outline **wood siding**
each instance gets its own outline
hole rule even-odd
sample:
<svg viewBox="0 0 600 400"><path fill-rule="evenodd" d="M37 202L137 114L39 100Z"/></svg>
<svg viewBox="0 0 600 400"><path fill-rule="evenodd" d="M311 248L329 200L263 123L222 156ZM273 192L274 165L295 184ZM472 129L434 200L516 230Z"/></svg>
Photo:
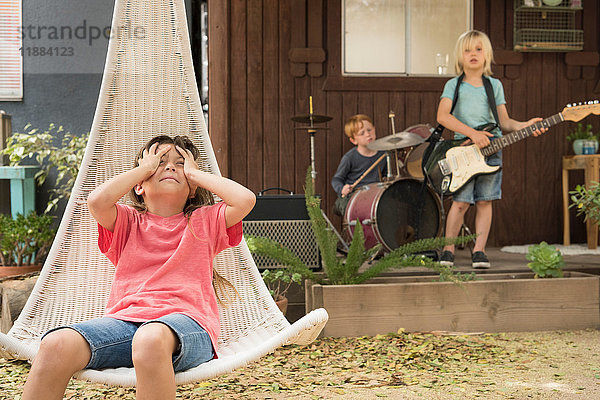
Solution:
<svg viewBox="0 0 600 400"><path fill-rule="evenodd" d="M339 229L342 220L332 212L336 196L329 183L342 156L352 146L343 133L344 122L352 115L361 112L372 116L380 138L390 133L388 112L394 110L396 131L421 122L434 124L440 94L447 78L414 78L404 77L376 78L342 77L341 72L341 2L337 0L209 0L209 128L221 170L224 174L257 192L269 187L281 187L302 194L306 170L310 163L309 136L305 130L294 130L299 125L291 121L291 116L309 113L309 95L313 98L314 113L334 117L315 136L315 154L317 171L316 190L322 195L324 211ZM547 117L561 111L567 103L600 98L600 86L598 70L598 34L599 8L597 2L586 1L578 23L585 31L585 51L574 53L518 53L512 51L513 1L474 0L473 9L474 28L489 33L497 59L493 74L503 82L509 114L513 119L524 120L537 116ZM494 202L494 220L488 244L492 246L541 242L558 243L562 241L561 157L572 152L565 138L574 123L564 123L552 128L544 137L527 139L504 150L503 200ZM572 214L572 242L584 242L586 233L581 219ZM583 182L583 171L573 171L570 176L572 185ZM600 128L598 117L588 117L584 123L592 123L597 132ZM474 231L473 212L469 211L467 221Z"/></svg>

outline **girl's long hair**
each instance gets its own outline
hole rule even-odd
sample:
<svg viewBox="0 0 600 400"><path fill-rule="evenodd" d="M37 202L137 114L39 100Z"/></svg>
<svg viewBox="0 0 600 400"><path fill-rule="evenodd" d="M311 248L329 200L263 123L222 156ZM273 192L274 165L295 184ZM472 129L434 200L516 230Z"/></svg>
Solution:
<svg viewBox="0 0 600 400"><path fill-rule="evenodd" d="M160 144L173 144L191 152L195 160L197 160L200 152L193 143L187 136L176 136L172 138L166 135L160 135L153 138L144 145L140 150L136 158L134 167L136 167L143 154L143 150L149 150L152 145L156 143ZM205 205L210 205L215 204L213 194L206 189L201 187L197 187L194 196L190 196L186 202L183 210L188 222L188 227L195 238L199 239L196 235L191 224L191 216L193 211ZM238 293L234 286L226 279L218 273L213 266L213 278L212 283L215 294L218 301L223 307L227 304L222 300L220 293L225 293L232 291L237 295ZM135 192L135 188L132 188L129 194L134 208L141 213L147 212L147 206L144 201L143 197ZM226 296L229 301L230 296Z"/></svg>

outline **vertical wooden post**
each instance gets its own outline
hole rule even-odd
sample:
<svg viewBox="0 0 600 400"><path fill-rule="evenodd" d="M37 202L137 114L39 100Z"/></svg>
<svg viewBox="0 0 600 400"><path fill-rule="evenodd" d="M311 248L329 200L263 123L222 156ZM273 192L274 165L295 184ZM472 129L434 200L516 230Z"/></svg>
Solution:
<svg viewBox="0 0 600 400"><path fill-rule="evenodd" d="M600 184L599 179L599 171L600 165L598 157L597 158L595 154L591 157L586 157L585 173L585 186L589 191L594 184ZM598 223L588 218L586 222L586 226L587 242L589 249L596 249L598 245Z"/></svg>
<svg viewBox="0 0 600 400"><path fill-rule="evenodd" d="M569 172L567 168L565 159L563 156L562 178L563 216L563 243L566 247L570 245L570 222L569 207L568 184Z"/></svg>
<svg viewBox="0 0 600 400"><path fill-rule="evenodd" d="M230 99L230 81L229 76L230 72L229 55L230 27L229 8L230 1L208 0L208 15L209 43L208 47L209 73L209 130L212 143L221 174L226 177L230 176L230 148L229 144L230 132L230 111L229 107Z"/></svg>

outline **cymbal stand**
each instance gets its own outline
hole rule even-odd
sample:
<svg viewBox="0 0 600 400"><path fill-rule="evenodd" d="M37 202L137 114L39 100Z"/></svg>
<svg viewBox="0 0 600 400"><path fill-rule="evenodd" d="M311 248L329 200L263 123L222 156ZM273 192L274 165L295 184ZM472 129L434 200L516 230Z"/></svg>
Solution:
<svg viewBox="0 0 600 400"><path fill-rule="evenodd" d="M388 117L389 117L391 124L392 132L392 136L395 132L395 112L391 110L390 111ZM394 149L394 155L396 162L396 176L400 178L400 170L398 154L397 149ZM391 161L389 156L388 155L387 162L388 162L387 167L387 175L388 179L390 179L394 176L392 176Z"/></svg>
<svg viewBox="0 0 600 400"><path fill-rule="evenodd" d="M386 155L387 171L387 177L386 175L387 180L392 180L391 167L391 160L390 151L386 151Z"/></svg>
<svg viewBox="0 0 600 400"><path fill-rule="evenodd" d="M313 185L314 187L317 174L315 164L315 136L316 130L314 129L313 112L312 94L309 98L309 106L310 126L308 130L310 137L310 146L311 168L311 176Z"/></svg>

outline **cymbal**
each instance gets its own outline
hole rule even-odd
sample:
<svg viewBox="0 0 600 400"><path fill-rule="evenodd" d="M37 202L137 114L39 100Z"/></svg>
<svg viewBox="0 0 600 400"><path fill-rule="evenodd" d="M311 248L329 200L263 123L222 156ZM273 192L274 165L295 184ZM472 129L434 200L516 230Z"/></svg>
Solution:
<svg viewBox="0 0 600 400"><path fill-rule="evenodd" d="M324 115L310 114L306 115L297 115L292 117L291 120L295 122L304 123L311 123L311 119L312 119L312 123L324 123L329 121L333 118L332 117Z"/></svg>
<svg viewBox="0 0 600 400"><path fill-rule="evenodd" d="M386 136L380 139L378 139L368 144L367 147L372 150L388 150L399 149L407 147L415 146L424 142L425 138L417 134L410 132L399 132L394 134Z"/></svg>
<svg viewBox="0 0 600 400"><path fill-rule="evenodd" d="M426 123L428 124L420 124L414 125L405 129L404 131L414 133L426 139L430 136L433 131L433 129L430 124Z"/></svg>

